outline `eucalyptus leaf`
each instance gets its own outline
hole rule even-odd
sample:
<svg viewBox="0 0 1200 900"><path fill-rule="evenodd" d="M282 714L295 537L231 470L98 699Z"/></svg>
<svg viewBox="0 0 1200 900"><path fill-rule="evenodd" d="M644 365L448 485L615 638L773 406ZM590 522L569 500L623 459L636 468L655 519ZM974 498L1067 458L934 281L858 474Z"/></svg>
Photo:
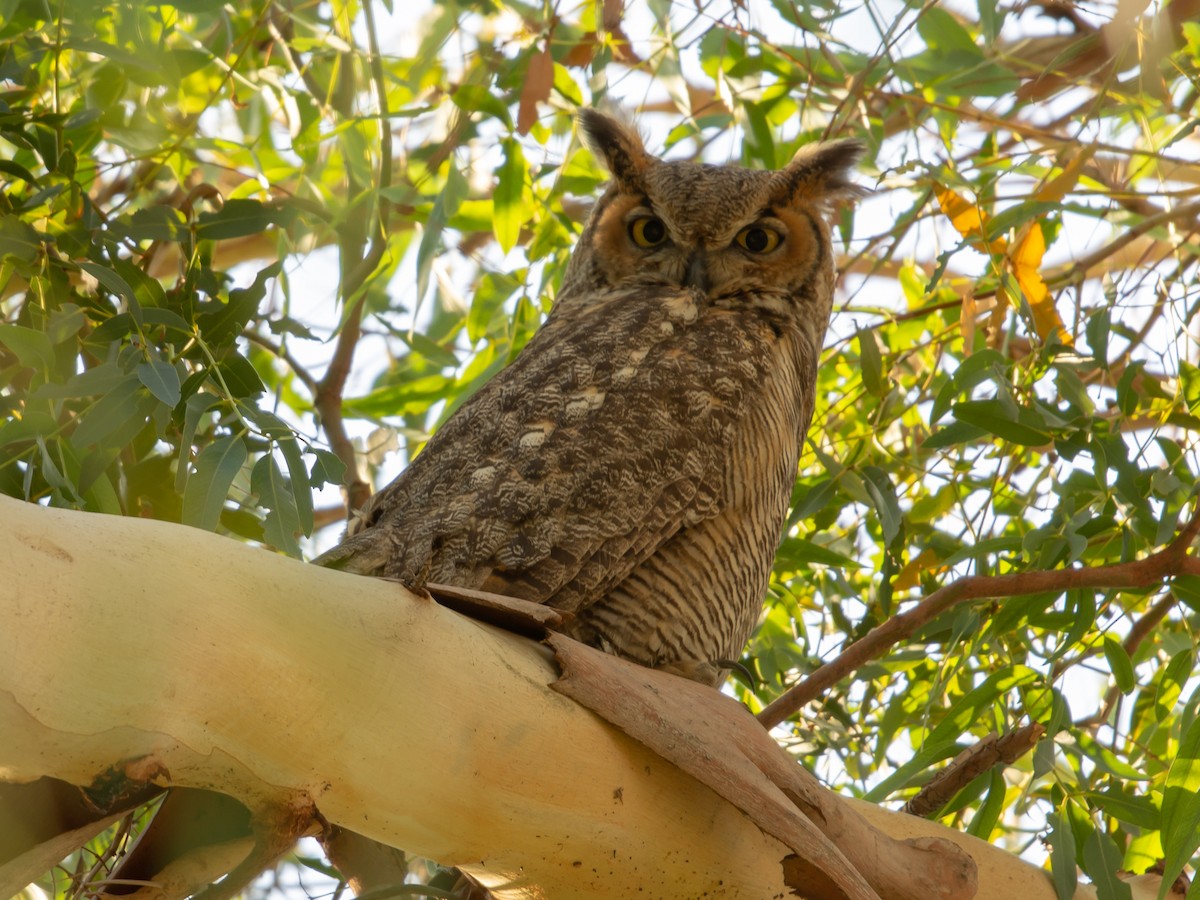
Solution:
<svg viewBox="0 0 1200 900"><path fill-rule="evenodd" d="M234 480L241 471L248 458L248 452L243 439L235 434L216 439L197 455L194 472L188 480L183 498L183 523L207 531L215 530Z"/></svg>

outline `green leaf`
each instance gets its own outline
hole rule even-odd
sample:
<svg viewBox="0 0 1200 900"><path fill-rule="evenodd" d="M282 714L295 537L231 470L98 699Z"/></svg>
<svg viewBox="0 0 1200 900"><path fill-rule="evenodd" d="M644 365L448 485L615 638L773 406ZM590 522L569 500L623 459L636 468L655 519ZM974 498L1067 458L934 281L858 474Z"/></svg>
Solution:
<svg viewBox="0 0 1200 900"><path fill-rule="evenodd" d="M81 308L72 303L64 303L61 308L54 312L47 326L45 331L52 344L58 345L63 342L76 338L81 329L87 324L87 317Z"/></svg>
<svg viewBox="0 0 1200 900"><path fill-rule="evenodd" d="M59 429L57 421L47 413L35 410L27 413L20 418L12 418L0 425L0 447L22 444L33 441L40 436L53 436ZM4 467L0 467L0 472L4 471Z"/></svg>
<svg viewBox="0 0 1200 900"><path fill-rule="evenodd" d="M1020 408L1015 418L1011 409L998 399L958 402L952 407L957 420L983 429L1001 439L1027 446L1041 446L1051 442L1050 432L1044 429L1044 422L1040 422L1036 414L1024 407Z"/></svg>
<svg viewBox="0 0 1200 900"><path fill-rule="evenodd" d="M1091 803L1101 808L1109 815L1124 823L1150 831L1160 828L1161 816L1160 810L1147 797L1129 796L1115 789L1105 791L1089 791L1084 794Z"/></svg>
<svg viewBox="0 0 1200 900"><path fill-rule="evenodd" d="M308 471L303 461L302 451L298 440L293 436L279 440L277 444L288 468L289 478L298 517L298 527L300 532L306 536L311 536L314 524L314 514L312 492Z"/></svg>
<svg viewBox="0 0 1200 900"><path fill-rule="evenodd" d="M1122 867L1122 854L1113 840L1099 829L1094 829L1084 843L1082 856L1085 870L1091 879L1096 889L1098 900L1132 900L1132 893L1129 885L1118 878L1117 873Z"/></svg>
<svg viewBox="0 0 1200 900"><path fill-rule="evenodd" d="M325 484L341 485L346 471L346 465L337 455L330 451L314 448L309 451L314 457L314 462L310 474L311 483L315 487L319 487Z"/></svg>
<svg viewBox="0 0 1200 900"><path fill-rule="evenodd" d="M1163 890L1158 894L1161 900L1167 887L1171 885L1200 846L1200 717L1192 721L1183 735L1167 775L1162 801L1161 826L1164 857Z"/></svg>
<svg viewBox="0 0 1200 900"><path fill-rule="evenodd" d="M365 396L346 398L343 403L344 410L349 414L369 417L407 415L423 412L436 402L445 398L447 388L454 380L439 374L427 376L407 382L378 388Z"/></svg>
<svg viewBox="0 0 1200 900"><path fill-rule="evenodd" d="M1179 575L1172 581L1172 590L1178 600L1186 605L1194 612L1200 612L1200 576L1188 575Z"/></svg>
<svg viewBox="0 0 1200 900"><path fill-rule="evenodd" d="M81 269L91 275L103 286L113 294L127 300L136 301L136 296L132 287L116 272L110 267L84 260L77 263Z"/></svg>
<svg viewBox="0 0 1200 900"><path fill-rule="evenodd" d="M882 359L874 330L870 329L861 329L856 336L860 348L861 372L864 386L869 393L876 396L883 396L886 392L883 373Z"/></svg>
<svg viewBox="0 0 1200 900"><path fill-rule="evenodd" d="M43 436L37 436L36 444L40 452L39 473L49 487L53 488L57 505L82 506L83 502L76 489L75 485L65 474L56 460L56 453L52 453ZM55 443L56 452L61 449L61 444Z"/></svg>
<svg viewBox="0 0 1200 900"><path fill-rule="evenodd" d="M8 348L17 358L20 364L26 367L45 370L54 367L54 351L49 337L41 331L14 324L0 324L0 344Z"/></svg>
<svg viewBox="0 0 1200 900"><path fill-rule="evenodd" d="M143 320L146 325L157 325L176 332L174 339L193 336L193 327L177 313L169 309L150 307L142 310Z"/></svg>
<svg viewBox="0 0 1200 900"><path fill-rule="evenodd" d="M487 87L482 85L467 83L458 87L451 96L452 102L461 109L467 112L484 112L497 119L505 125L508 130L512 131L512 120L507 104L502 100L491 93Z"/></svg>
<svg viewBox="0 0 1200 900"><path fill-rule="evenodd" d="M907 762L899 766L894 772L868 791L862 798L868 802L878 803L890 796L895 791L901 789L909 784L915 779L926 774L932 765L944 759L952 758L965 748L953 740L934 743L926 740L920 751Z"/></svg>
<svg viewBox="0 0 1200 900"><path fill-rule="evenodd" d="M247 359L239 354L234 353L219 362L217 368L233 399L243 399L257 396L265 392L265 387L253 366Z"/></svg>
<svg viewBox="0 0 1200 900"><path fill-rule="evenodd" d="M1058 900L1072 900L1075 895L1077 880L1076 851L1074 835L1068 816L1050 812L1047 818L1051 828L1049 836L1051 872Z"/></svg>
<svg viewBox="0 0 1200 900"><path fill-rule="evenodd" d="M313 522L312 489L307 468L304 464L299 443L291 426L273 413L242 404L243 414L261 428L274 442L284 457L290 476L290 490L293 495L293 506L297 517L295 526L307 536L311 534Z"/></svg>
<svg viewBox="0 0 1200 900"><path fill-rule="evenodd" d="M1180 372L1180 383L1182 388L1183 398L1190 413L1200 416L1200 369L1184 360L1179 362Z"/></svg>
<svg viewBox="0 0 1200 900"><path fill-rule="evenodd" d="M49 383L38 388L31 396L40 399L66 399L88 397L107 394L116 389L129 379L129 375L114 359L100 365L83 371L73 376L62 384Z"/></svg>
<svg viewBox="0 0 1200 900"><path fill-rule="evenodd" d="M890 546L901 531L903 519L895 489L887 473L881 468L874 466L864 466L861 471L864 486L879 517L885 543Z"/></svg>
<svg viewBox="0 0 1200 900"><path fill-rule="evenodd" d="M962 444L975 443L987 435L988 431L980 427L959 421L939 429L928 437L921 445L922 449L930 451L944 449Z"/></svg>
<svg viewBox="0 0 1200 900"><path fill-rule="evenodd" d="M181 401L181 385L178 372L174 366L165 360L153 359L137 365L136 373L140 382L148 388L152 394L172 409Z"/></svg>
<svg viewBox="0 0 1200 900"><path fill-rule="evenodd" d="M1133 415L1138 409L1140 398L1139 394L1135 387L1135 381L1141 374L1145 364L1140 361L1135 361L1127 365L1118 383L1117 390L1117 403L1121 412L1128 416Z"/></svg>
<svg viewBox="0 0 1200 900"><path fill-rule="evenodd" d="M187 463L187 457L194 443L201 416L222 402L222 398L214 394L199 391L189 396L185 404L184 423L180 443L181 458L178 462L176 471L175 488L176 492L181 494L185 492L190 473L190 467Z"/></svg>
<svg viewBox="0 0 1200 900"><path fill-rule="evenodd" d="M31 225L15 216L5 215L0 218L0 260L11 258L24 263L31 263L37 258L42 246L41 238Z"/></svg>
<svg viewBox="0 0 1200 900"><path fill-rule="evenodd" d="M186 217L182 212L173 206L160 205L137 210L127 217L123 216L115 223L117 229L122 230L129 239L137 242L151 241L179 242L191 236Z"/></svg>
<svg viewBox="0 0 1200 900"><path fill-rule="evenodd" d="M990 771L988 792L983 804L977 809L968 827L967 832L985 841L989 839L1004 809L1007 786L1001 766L996 766Z"/></svg>
<svg viewBox="0 0 1200 900"><path fill-rule="evenodd" d="M468 338L473 344L487 335L489 327L502 309L505 301L521 288L521 282L514 276L502 273L487 273L480 280L473 297L467 320Z"/></svg>
<svg viewBox="0 0 1200 900"><path fill-rule="evenodd" d="M788 517L787 528L789 529L798 522L813 516L825 508L837 494L837 484L833 478L825 478L815 483L809 484L798 484L793 494L793 507Z"/></svg>
<svg viewBox="0 0 1200 900"><path fill-rule="evenodd" d="M508 138L503 141L504 161L497 171L498 180L494 195L493 231L502 251L506 253L514 247L518 239L525 216L522 199L527 175L527 167L520 143L516 139Z"/></svg>
<svg viewBox="0 0 1200 900"><path fill-rule="evenodd" d="M987 224L987 231L989 235L1002 235L1012 228L1018 227L1030 221L1043 218L1048 215L1061 212L1064 205L1060 202L1055 202L1031 200L1026 200L999 213L990 219Z"/></svg>
<svg viewBox="0 0 1200 900"><path fill-rule="evenodd" d="M142 308L154 308L163 307L166 302L165 291L157 279L152 278L127 259L117 259L112 262L112 269L129 288L133 293ZM145 317L143 312L143 321L147 321ZM175 314L176 320L179 315Z"/></svg>
<svg viewBox="0 0 1200 900"><path fill-rule="evenodd" d="M1099 364L1107 368L1108 362L1109 339L1111 326L1111 313L1108 307L1102 305L1091 313L1086 323L1085 330L1088 344L1092 354Z"/></svg>
<svg viewBox="0 0 1200 900"><path fill-rule="evenodd" d="M428 287L429 276L433 260L440 245L442 233L448 221L456 212L468 193L468 184L464 176L451 160L446 183L434 204L426 221L417 253L417 298L424 298Z"/></svg>
<svg viewBox="0 0 1200 900"><path fill-rule="evenodd" d="M924 10L917 22L917 30L930 48L949 52L956 51L982 58L982 54L971 35L955 18L951 13L936 7Z"/></svg>
<svg viewBox="0 0 1200 900"><path fill-rule="evenodd" d="M454 353L420 332L414 331L401 331L396 334L411 350L438 368L457 368L460 361Z"/></svg>
<svg viewBox="0 0 1200 900"><path fill-rule="evenodd" d="M32 186L38 186L38 180L29 170L10 160L0 160L0 171L24 181ZM10 217L5 216L4 221L0 221L0 235L2 235L7 227L7 221ZM0 238L0 255L3 255L2 240ZM14 221L22 221L15 217L11 217ZM0 12L1 19L4 13Z"/></svg>
<svg viewBox="0 0 1200 900"><path fill-rule="evenodd" d="M783 541L777 553L778 559L782 562L798 565L812 563L841 568L862 568L864 564L844 555L804 539L788 537Z"/></svg>
<svg viewBox="0 0 1200 900"><path fill-rule="evenodd" d="M299 515L295 505L293 489L284 477L272 454L267 453L254 466L251 477L251 491L258 495L260 505L269 510L264 523L264 537L267 543L297 558L300 554L297 536L300 530Z"/></svg>
<svg viewBox="0 0 1200 900"><path fill-rule="evenodd" d="M1116 684L1122 694L1129 694L1136 686L1133 667L1129 656L1122 644L1113 635L1109 634L1104 637L1103 650Z"/></svg>
<svg viewBox="0 0 1200 900"><path fill-rule="evenodd" d="M80 261L78 264L81 269L94 277L104 287L113 294L120 297L126 301L129 307L129 312L140 330L143 326L143 319L141 305L133 288L115 271L111 268L88 261Z"/></svg>
<svg viewBox="0 0 1200 900"><path fill-rule="evenodd" d="M1163 671L1156 691L1155 704L1167 714L1173 709L1185 683L1191 677L1194 659L1194 651L1190 647L1174 654Z"/></svg>
<svg viewBox="0 0 1200 900"><path fill-rule="evenodd" d="M232 199L225 202L221 209L215 212L204 212L199 215L196 227L196 238L203 240L219 240L249 236L261 233L273 226L287 227L294 217L290 208L250 199Z"/></svg>
<svg viewBox="0 0 1200 900"><path fill-rule="evenodd" d="M98 445L106 442L117 430L126 431L132 423L144 423L145 417L139 408L139 399L144 396L141 381L136 373L128 373L80 417L72 436L73 443L81 449L91 445Z"/></svg>
<svg viewBox="0 0 1200 900"><path fill-rule="evenodd" d="M216 530L231 485L248 459L248 451L241 436L227 436L218 439L201 451L197 458L194 472L188 480L184 495L182 521L186 524L208 531Z"/></svg>
<svg viewBox="0 0 1200 900"><path fill-rule="evenodd" d="M1069 628L1063 638L1063 643L1060 649L1064 651L1068 648L1076 645L1093 626L1096 618L1097 610L1095 591L1088 589L1068 591L1066 599L1067 607L1071 615Z"/></svg>

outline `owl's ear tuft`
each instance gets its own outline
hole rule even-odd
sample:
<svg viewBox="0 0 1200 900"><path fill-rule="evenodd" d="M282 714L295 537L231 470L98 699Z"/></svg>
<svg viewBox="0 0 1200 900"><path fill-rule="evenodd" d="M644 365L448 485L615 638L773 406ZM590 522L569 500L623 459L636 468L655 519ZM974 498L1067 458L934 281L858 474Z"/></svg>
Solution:
<svg viewBox="0 0 1200 900"><path fill-rule="evenodd" d="M817 203L823 205L841 199L852 199L869 193L867 189L850 180L851 171L866 151L865 144L855 138L833 142L807 145L800 150L789 164L777 173L773 190L774 201L783 205L802 203Z"/></svg>
<svg viewBox="0 0 1200 900"><path fill-rule="evenodd" d="M641 138L634 127L612 116L593 109L586 109L579 112L578 121L584 142L590 151L603 163L620 187L630 190L641 190L642 175L655 159L646 152Z"/></svg>

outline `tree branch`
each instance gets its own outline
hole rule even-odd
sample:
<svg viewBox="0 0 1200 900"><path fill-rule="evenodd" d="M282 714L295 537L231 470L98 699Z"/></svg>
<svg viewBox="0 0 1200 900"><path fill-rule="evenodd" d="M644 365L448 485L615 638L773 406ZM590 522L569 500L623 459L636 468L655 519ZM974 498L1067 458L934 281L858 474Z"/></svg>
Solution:
<svg viewBox="0 0 1200 900"><path fill-rule="evenodd" d="M0 588L0 734L0 782L28 782L45 776L111 793L114 785L191 786L228 793L291 835L315 819L467 869L503 900L597 895L760 900L786 894L779 863L788 850L717 794L549 686L557 673L541 645L465 618L388 582L313 567L205 532L163 522L50 509L0 496L0 524L6 576ZM976 900L1054 900L1049 874L966 834L863 803L841 801L876 828L921 850L930 838L949 839L967 851L981 874ZM37 840L32 846L0 848L0 889L15 893L57 861L64 844ZM0 833L15 836L27 810L10 811L0 804ZM850 848L868 861L884 844ZM452 726L429 710L452 710ZM1078 900L1096 896L1081 886Z"/></svg>
<svg viewBox="0 0 1200 900"><path fill-rule="evenodd" d="M909 610L899 614L878 626L831 661L821 666L758 713L758 720L767 730L779 724L868 661L879 657L945 611L965 602L984 599L1002 599L1045 592L1092 588L1140 588L1160 584L1167 578L1183 574L1200 575L1200 561L1187 553L1200 528L1200 514L1194 514L1173 542L1160 551L1141 560L1099 567L1026 572L992 576L967 576L937 590Z"/></svg>
<svg viewBox="0 0 1200 900"><path fill-rule="evenodd" d="M976 777L998 764L1010 764L1031 750L1045 733L1045 727L1038 723L1032 723L1000 736L994 731L975 744L963 750L946 766L937 772L903 808L904 812L911 815L930 818L936 816L955 795Z"/></svg>

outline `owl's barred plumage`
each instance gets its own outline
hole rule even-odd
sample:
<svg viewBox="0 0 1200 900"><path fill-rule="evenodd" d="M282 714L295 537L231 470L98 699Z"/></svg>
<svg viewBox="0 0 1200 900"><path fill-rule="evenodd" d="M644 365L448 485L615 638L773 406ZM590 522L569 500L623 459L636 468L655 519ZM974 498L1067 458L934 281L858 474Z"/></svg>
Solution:
<svg viewBox="0 0 1200 900"><path fill-rule="evenodd" d="M667 668L707 682L720 678L719 661L737 658L756 623L786 513L802 443L812 417L817 363L832 303L834 272L825 209L831 200L856 192L847 175L863 149L854 141L809 147L779 172L661 161L647 153L635 131L605 114L588 110L579 117L585 139L613 176L580 236L548 320L511 364L462 405L400 476L371 499L340 544L317 561L354 572L394 577L416 587L428 581L504 593L569 611L568 634L645 665Z"/></svg>

